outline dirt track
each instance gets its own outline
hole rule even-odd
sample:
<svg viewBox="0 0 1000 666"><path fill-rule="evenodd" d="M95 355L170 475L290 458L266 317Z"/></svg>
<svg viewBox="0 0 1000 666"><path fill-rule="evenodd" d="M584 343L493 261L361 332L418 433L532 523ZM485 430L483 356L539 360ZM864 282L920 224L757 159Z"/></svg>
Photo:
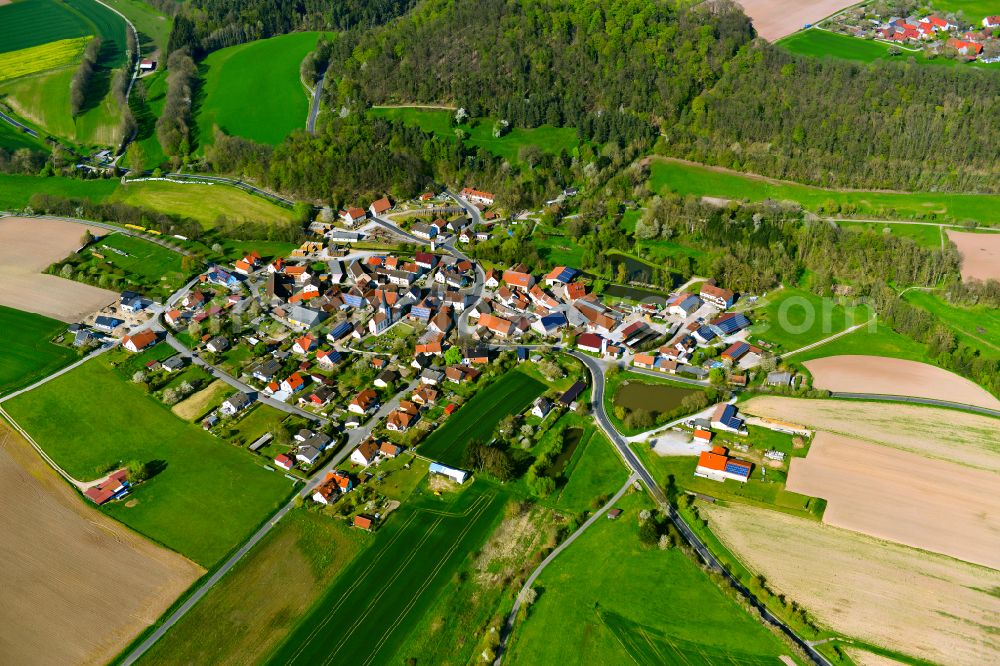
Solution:
<svg viewBox="0 0 1000 666"><path fill-rule="evenodd" d="M841 633L939 663L976 666L1000 661L1000 636L995 632L996 618L1000 616L1000 572L797 517L734 503L725 507L718 505L699 505L700 512L709 519L710 526L752 571L764 574L771 588L804 606L823 625Z"/></svg>
<svg viewBox="0 0 1000 666"><path fill-rule="evenodd" d="M0 521L0 587L3 601L0 605L0 663L30 665L107 663L203 573L202 569L185 558L145 540L89 506L37 457L29 445L4 426L0 426L0 487L4 490Z"/></svg>
<svg viewBox="0 0 1000 666"><path fill-rule="evenodd" d="M916 454L824 432L818 432L806 458L792 459L786 486L788 490L827 499L829 504L822 519L825 523L991 567L1000 570L1000 495L995 491L1000 485L1000 473L972 469L948 462L928 459Z"/></svg>
<svg viewBox="0 0 1000 666"><path fill-rule="evenodd" d="M993 279L1000 280L1000 234L994 233L980 233L960 232L947 230L948 237L957 247L962 258L961 275L964 280L977 279L982 280Z"/></svg>
<svg viewBox="0 0 1000 666"><path fill-rule="evenodd" d="M85 316L115 301L118 297L115 292L40 273L51 264L65 258L79 248L86 226L68 222L23 218L0 218L0 304L69 322L79 321ZM106 231L94 227L91 232L103 235Z"/></svg>
<svg viewBox="0 0 1000 666"><path fill-rule="evenodd" d="M800 30L805 24L814 23L854 3L847 0L736 0L751 18L758 34L769 41L774 41Z"/></svg>
<svg viewBox="0 0 1000 666"><path fill-rule="evenodd" d="M836 392L850 392L924 397L961 403L1000 410L1000 401L980 386L958 375L929 364L899 359L859 355L843 355L813 359L804 364L813 376L815 387Z"/></svg>

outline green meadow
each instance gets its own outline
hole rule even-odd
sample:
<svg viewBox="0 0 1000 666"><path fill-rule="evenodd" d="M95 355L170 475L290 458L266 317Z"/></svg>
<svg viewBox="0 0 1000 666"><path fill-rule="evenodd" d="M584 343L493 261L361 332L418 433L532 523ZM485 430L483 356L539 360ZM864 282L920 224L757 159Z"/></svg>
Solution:
<svg viewBox="0 0 1000 666"><path fill-rule="evenodd" d="M105 4L109 5L123 14L134 24L139 36L140 47L144 56L151 55L154 50L159 50L161 58L165 59L168 39L172 23L171 18L162 13L146 3L139 0L103 0Z"/></svg>
<svg viewBox="0 0 1000 666"><path fill-rule="evenodd" d="M33 150L48 150L47 146L44 142L25 133L5 122L0 122L0 148L10 151L15 151L23 148L27 148Z"/></svg>
<svg viewBox="0 0 1000 666"><path fill-rule="evenodd" d="M630 494L617 503L624 513L615 521L599 520L543 571L534 588L539 592L537 601L528 609L526 618L515 627L506 662L517 665L564 663L611 664L689 664L697 666L721 663L777 664L779 655L790 653L787 647L718 588L692 559L676 547L665 551L642 545L638 537L638 512L653 506L644 494Z"/></svg>
<svg viewBox="0 0 1000 666"><path fill-rule="evenodd" d="M962 64L960 61L943 57L929 58L921 51L911 51L903 48L898 55L890 55L889 49L893 46L884 42L863 39L819 29L808 29L793 34L778 41L778 45L795 54L818 58L829 57L866 63L882 60L914 61L919 64L952 67ZM967 66L991 66L979 64Z"/></svg>
<svg viewBox="0 0 1000 666"><path fill-rule="evenodd" d="M51 340L66 330L66 324L43 316L0 306L0 347L3 351L0 366L0 395L29 385L77 359L77 355L72 349L54 344Z"/></svg>
<svg viewBox="0 0 1000 666"><path fill-rule="evenodd" d="M290 222L294 219L293 211L275 204L265 199L227 185L219 184L177 183L166 181L141 181L127 183L116 192L115 199L131 205L149 208L163 213L195 219L207 228L213 227L219 217L223 216L233 221Z"/></svg>
<svg viewBox="0 0 1000 666"><path fill-rule="evenodd" d="M507 495L498 489L475 480L457 493L446 493L440 498L429 492L415 491L376 533L366 538L371 541L364 557L355 559L323 594L267 660L269 664L365 663L403 663L408 654L399 654L418 621L455 583L452 578L466 559L483 545L501 518Z"/></svg>
<svg viewBox="0 0 1000 666"><path fill-rule="evenodd" d="M420 453L432 459L450 465L461 466L467 443L475 440L485 443L489 440L497 424L505 415L521 413L537 397L545 391L546 386L532 377L514 369L479 392L446 420L445 424L433 432L420 446Z"/></svg>
<svg viewBox="0 0 1000 666"><path fill-rule="evenodd" d="M738 200L761 201L767 199L797 201L807 210L833 216L844 214L880 218L959 222L970 219L989 225L1000 223L1000 195L933 193L892 193L868 191L841 191L746 175L723 169L659 158L650 166L650 188L659 193L674 192L680 195L709 196Z"/></svg>
<svg viewBox="0 0 1000 666"><path fill-rule="evenodd" d="M94 251L104 256L103 260L93 256L92 265L96 273L119 275L134 289L153 297L166 297L182 286L188 277L181 264L182 255L146 240L121 234L112 234L93 244L85 255L92 255Z"/></svg>
<svg viewBox="0 0 1000 666"><path fill-rule="evenodd" d="M20 50L58 40L80 37L94 34L94 28L80 15L70 10L65 4L51 0L21 0L17 2L0 6L0 53Z"/></svg>
<svg viewBox="0 0 1000 666"><path fill-rule="evenodd" d="M287 498L293 488L288 480L257 465L249 455L213 437L198 426L184 422L130 381L132 369L141 367L143 359L163 356L158 347L147 354L125 357L123 352L110 352L4 404L6 409L49 455L74 478L92 480L110 466L129 459L151 464L157 471L151 479L136 487L127 500L105 506L105 512L137 531L181 553L208 569L239 544ZM115 360L128 362L119 372L110 367Z"/></svg>
<svg viewBox="0 0 1000 666"><path fill-rule="evenodd" d="M87 198L95 202L104 201L119 187L119 181L115 179L99 179L87 180L55 176L49 177L11 174L0 174L0 210L14 210L26 207L32 194L41 193L76 198Z"/></svg>
<svg viewBox="0 0 1000 666"><path fill-rule="evenodd" d="M901 334L897 333L884 324L878 323L872 327L866 326L819 346L788 358L790 362L800 363L817 358L842 355L863 355L882 356L922 362L929 362L925 346Z"/></svg>
<svg viewBox="0 0 1000 666"><path fill-rule="evenodd" d="M467 135L465 142L469 145L479 147L512 163L519 161L519 150L525 146L535 146L544 152L557 154L563 150L572 153L579 143L575 128L561 128L545 125L534 128L513 128L505 135L499 138L493 136L493 119L481 118L459 126ZM403 122L445 138L455 139L455 128L450 124L453 111L444 109L431 109L411 107L377 107L368 111L371 115Z"/></svg>
<svg viewBox="0 0 1000 666"><path fill-rule="evenodd" d="M910 290L903 296L910 303L931 313L939 321L943 323L951 329L959 341L979 351L985 358L1000 358L1000 310L984 306L972 307L962 307L951 304L931 292L918 290Z"/></svg>
<svg viewBox="0 0 1000 666"><path fill-rule="evenodd" d="M753 310L750 319L755 323L751 331L754 338L761 338L775 345L778 351L790 351L814 343L838 333L854 325L864 323L870 319L872 313L865 307L849 308L837 303L833 298L823 298L805 290L794 288L784 288L771 292L766 298L766 304Z"/></svg>
<svg viewBox="0 0 1000 666"><path fill-rule="evenodd" d="M838 221L837 225L843 229L858 231L872 231L879 234L910 238L916 243L924 247L935 248L941 248L945 228L935 225L911 224L896 224L842 221Z"/></svg>
<svg viewBox="0 0 1000 666"><path fill-rule="evenodd" d="M197 109L198 146L202 149L213 141L213 127L217 125L228 134L241 136L263 143L278 144L293 130L305 127L309 106L309 98L300 78L300 65L305 56L316 47L320 32L298 32L230 47L213 52L202 63L203 84Z"/></svg>

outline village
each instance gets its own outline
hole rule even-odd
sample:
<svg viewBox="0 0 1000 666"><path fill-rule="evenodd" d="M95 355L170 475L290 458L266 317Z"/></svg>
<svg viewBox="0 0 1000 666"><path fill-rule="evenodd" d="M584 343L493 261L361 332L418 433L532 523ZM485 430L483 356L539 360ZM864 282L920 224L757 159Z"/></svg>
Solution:
<svg viewBox="0 0 1000 666"><path fill-rule="evenodd" d="M847 9L819 23L819 27L863 39L872 39L893 44L904 51L922 50L930 57L952 57L986 63L1000 62L1000 16L979 17L912 11L912 3L890 3L865 4Z"/></svg>
<svg viewBox="0 0 1000 666"><path fill-rule="evenodd" d="M523 409L532 423L544 423L551 410L574 410L588 383L583 372L562 370L556 362L563 352L593 358L637 374L668 377L695 387L719 386L736 391L754 382L779 387L792 386L793 374L761 370L769 343L751 338L751 318L734 308L739 295L709 279L666 296L635 301L602 296L582 270L559 265L537 275L523 265L483 266L464 255L457 247L505 230L491 193L465 188L458 207L445 196L428 192L415 201L396 204L387 198L338 212L335 221L312 223L313 236L286 256L265 257L252 250L230 265L213 265L161 303L133 291L121 292L118 302L72 328L76 346L99 349L119 341L126 352L143 355L159 343L165 350L136 374L153 387L178 384L171 377L192 369L206 372L230 390L217 392L201 418L203 429L263 460L266 466L313 488L309 499L370 530L394 507L385 497L362 488L417 464L445 480L462 485L473 472L425 456L420 444L515 364L538 367L547 383L562 376L562 389L549 389ZM713 442L713 431L745 436L747 432L732 400L678 426L701 456L695 474L706 479L747 481L754 463L729 457L727 448ZM98 504L125 497L130 486L120 474L87 494ZM157 392L170 405L203 388L205 379ZM281 423L260 435L240 424L263 420L255 410L281 413Z"/></svg>

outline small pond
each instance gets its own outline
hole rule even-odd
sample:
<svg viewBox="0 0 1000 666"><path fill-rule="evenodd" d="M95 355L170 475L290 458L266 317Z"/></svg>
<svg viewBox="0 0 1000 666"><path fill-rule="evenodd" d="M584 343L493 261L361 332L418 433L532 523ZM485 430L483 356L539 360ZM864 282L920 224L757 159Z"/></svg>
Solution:
<svg viewBox="0 0 1000 666"><path fill-rule="evenodd" d="M582 439L584 429L575 427L563 430L563 448L561 453L553 462L547 473L548 476L557 479L561 476L566 466L572 458L575 451Z"/></svg>
<svg viewBox="0 0 1000 666"><path fill-rule="evenodd" d="M688 389L666 384L649 384L637 381L629 381L621 384L614 397L613 405L635 410L640 409L655 412L667 412L679 407L685 397L700 392L695 389Z"/></svg>

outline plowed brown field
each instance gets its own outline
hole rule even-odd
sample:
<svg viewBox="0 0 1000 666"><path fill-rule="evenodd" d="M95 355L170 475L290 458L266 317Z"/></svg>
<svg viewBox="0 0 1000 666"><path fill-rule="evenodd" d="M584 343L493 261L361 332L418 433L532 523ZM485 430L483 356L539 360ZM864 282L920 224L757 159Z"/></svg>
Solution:
<svg viewBox="0 0 1000 666"><path fill-rule="evenodd" d="M79 248L86 226L66 221L11 217L0 219L0 304L68 322L78 321L116 300L117 293L42 273L51 263L64 259ZM105 235L105 230L94 228L91 232Z"/></svg>
<svg viewBox="0 0 1000 666"><path fill-rule="evenodd" d="M60 664L105 664L170 606L173 601L203 573L202 569L182 556L162 548L133 533L88 505L43 462L29 445L5 425L0 425L0 488L4 489L0 509L0 578L0 663L25 666Z"/></svg>

